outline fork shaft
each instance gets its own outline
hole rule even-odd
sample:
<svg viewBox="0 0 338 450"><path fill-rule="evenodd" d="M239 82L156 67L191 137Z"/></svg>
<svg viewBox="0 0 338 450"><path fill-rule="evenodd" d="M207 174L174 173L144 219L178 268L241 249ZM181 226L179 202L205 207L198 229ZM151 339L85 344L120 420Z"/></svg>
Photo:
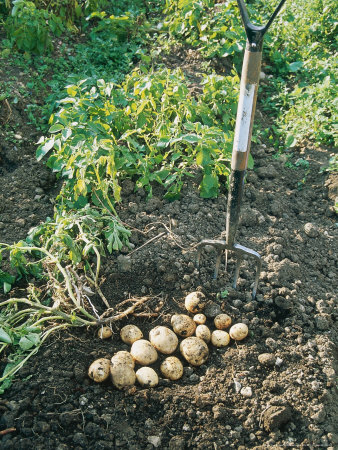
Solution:
<svg viewBox="0 0 338 450"><path fill-rule="evenodd" d="M231 171L229 186L226 226L226 243L231 246L234 242L240 216L240 208L243 196L244 186L244 180L246 172L250 150L252 130L254 118L261 64L262 53L248 41L244 57L241 80L239 101L237 113L234 141L233 145Z"/></svg>

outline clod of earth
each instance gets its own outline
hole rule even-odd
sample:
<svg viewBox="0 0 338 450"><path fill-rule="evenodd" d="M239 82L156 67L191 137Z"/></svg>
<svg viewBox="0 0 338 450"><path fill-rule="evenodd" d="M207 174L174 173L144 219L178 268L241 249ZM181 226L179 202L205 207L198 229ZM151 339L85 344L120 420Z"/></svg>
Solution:
<svg viewBox="0 0 338 450"><path fill-rule="evenodd" d="M288 406L270 406L267 410L263 412L262 417L263 428L268 432L270 432L279 429L284 425L291 420L292 416L292 409Z"/></svg>

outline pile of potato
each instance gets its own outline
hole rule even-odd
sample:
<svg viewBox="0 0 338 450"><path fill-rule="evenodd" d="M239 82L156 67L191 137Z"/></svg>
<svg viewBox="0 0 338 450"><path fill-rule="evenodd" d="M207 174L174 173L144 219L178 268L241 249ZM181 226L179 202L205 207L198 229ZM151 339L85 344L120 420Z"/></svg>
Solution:
<svg viewBox="0 0 338 450"><path fill-rule="evenodd" d="M185 306L188 312L194 314L193 318L185 314L174 314L171 319L172 330L164 326L157 326L149 332L149 340L143 339L143 332L136 325L126 325L121 329L120 334L122 341L131 346L130 352L122 351L115 353L111 360L103 358L96 360L90 365L88 373L90 378L97 382L103 382L110 377L115 387L119 389L133 386L136 381L143 387L155 387L159 381L156 371L149 366L155 363L158 359L158 353L165 355L172 355L178 347L183 358L192 366L200 366L207 361L209 354L208 343L220 348L227 346L231 338L237 341L244 339L248 333L248 326L242 322L231 326L232 320L227 314L219 314L214 320L215 330L211 331L206 324L206 317L202 312L206 303L204 294L200 292L192 292L185 297ZM160 365L160 371L163 377L172 380L177 380L183 376L183 363L175 356L167 356ZM104 327L99 330L99 338L109 338L112 334L110 327ZM135 373L135 364L142 366ZM183 339L179 345L178 335ZM225 330L230 327L229 333Z"/></svg>

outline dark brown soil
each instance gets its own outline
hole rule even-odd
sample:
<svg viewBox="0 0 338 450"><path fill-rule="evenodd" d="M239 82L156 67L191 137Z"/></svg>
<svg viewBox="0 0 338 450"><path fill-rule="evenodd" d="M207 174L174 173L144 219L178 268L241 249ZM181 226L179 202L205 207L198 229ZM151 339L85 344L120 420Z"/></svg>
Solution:
<svg viewBox="0 0 338 450"><path fill-rule="evenodd" d="M135 229L131 240L134 246L130 255L115 255L104 262L102 289L112 306L131 296L151 295L148 312L161 308L157 318L128 318L116 325L113 338L104 342L96 337L96 330L81 329L53 336L19 373L12 386L0 399L0 430L8 430L0 439L2 449L150 449L154 448L168 449L325 448L335 449L338 445L336 372L337 368L337 318L336 299L337 230L328 193L327 174L318 172L328 161L327 151L303 148L301 157L309 162L309 172L304 183L305 168L285 168L285 157L275 157L273 150L263 146L253 148L255 169L248 174L240 228L237 241L259 252L263 255L263 269L256 301L251 299L250 293L254 275L250 260L245 260L241 269L238 290L231 289L231 276L234 266L231 259L226 274L222 263L219 279L212 279L215 258L214 249L207 247L203 253L199 272L195 267L196 245L201 239L222 237L225 228L226 198L224 191L216 200L200 199L195 181L187 181L180 200L169 203L162 199L160 189L148 202L143 191L134 192L134 183L126 182L124 188L125 195L119 209L121 219ZM245 340L222 349L210 348L210 356L206 363L197 369L185 364L184 376L176 383L161 379L158 387L146 389L139 387L119 392L110 383L96 384L87 377L87 369L93 360L100 357L111 357L115 351L129 348L119 338L119 328L128 322L138 325L146 336L151 327L160 324L170 325L170 316L176 312L184 312L184 296L193 290L203 290L208 300L208 323L212 329L212 318L219 310L228 313L234 321L248 323L250 334ZM2 140L0 150L1 160L0 242L12 242L24 237L31 226L51 215L55 181L44 166L35 162L32 130L25 126L25 113L12 106L12 114L22 125L15 143ZM142 247L147 241L163 232L164 236ZM2 121L6 120L6 108L2 103ZM8 134L1 130L2 139Z"/></svg>

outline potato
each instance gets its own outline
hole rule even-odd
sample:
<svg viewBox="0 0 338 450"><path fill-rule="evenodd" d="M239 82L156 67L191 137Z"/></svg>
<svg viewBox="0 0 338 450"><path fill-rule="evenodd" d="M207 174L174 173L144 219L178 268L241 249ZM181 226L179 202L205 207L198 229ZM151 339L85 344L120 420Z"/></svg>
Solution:
<svg viewBox="0 0 338 450"><path fill-rule="evenodd" d="M140 364L145 366L149 365L153 363L157 360L158 356L157 352L153 345L147 340L141 339L133 343L130 352L135 361Z"/></svg>
<svg viewBox="0 0 338 450"><path fill-rule="evenodd" d="M201 292L193 292L189 294L188 294L185 299L185 306L188 311L192 313L196 313L202 311L205 306L205 295Z"/></svg>
<svg viewBox="0 0 338 450"><path fill-rule="evenodd" d="M173 353L176 349L178 345L178 339L176 335L173 331L166 327L162 326L158 326L150 331L149 335L149 339L152 345L160 352L165 354L169 354Z"/></svg>
<svg viewBox="0 0 338 450"><path fill-rule="evenodd" d="M214 346L219 347L224 347L228 345L230 341L230 337L228 333L226 331L222 330L214 330L211 335L211 342Z"/></svg>
<svg viewBox="0 0 338 450"><path fill-rule="evenodd" d="M135 384L136 376L135 372L134 371L130 366L124 365L118 365L114 366L111 366L110 370L112 382L117 389L123 389L123 388L132 386Z"/></svg>
<svg viewBox="0 0 338 450"><path fill-rule="evenodd" d="M111 359L111 363L112 367L119 365L127 366L133 369L134 369L135 365L134 359L130 353L126 351L120 351L116 353L115 353Z"/></svg>
<svg viewBox="0 0 338 450"><path fill-rule="evenodd" d="M187 315L181 314L176 314L178 315L173 315L171 319L171 324L173 328L174 332L180 336L185 337L191 336L195 333L196 326L195 322Z"/></svg>
<svg viewBox="0 0 338 450"><path fill-rule="evenodd" d="M108 378L109 374L110 367L110 363L109 359L101 358L96 360L90 365L88 372L89 377L96 382L100 382L99 383L104 381Z"/></svg>
<svg viewBox="0 0 338 450"><path fill-rule="evenodd" d="M112 335L112 331L110 327L106 326L102 327L98 330L98 337L101 339L106 339L111 337Z"/></svg>
<svg viewBox="0 0 338 450"><path fill-rule="evenodd" d="M243 340L248 334L248 328L246 324L242 323L237 323L231 327L229 333L231 338L237 341Z"/></svg>
<svg viewBox="0 0 338 450"><path fill-rule="evenodd" d="M232 319L231 321L231 317L226 314L220 314L216 316L214 320L215 327L218 329L223 330L227 328L231 325Z"/></svg>
<svg viewBox="0 0 338 450"><path fill-rule="evenodd" d="M143 335L142 331L136 326L134 325L126 325L121 329L120 334L121 338L123 342L128 344L131 345L136 341L140 339L142 339Z"/></svg>
<svg viewBox="0 0 338 450"><path fill-rule="evenodd" d="M211 333L209 329L206 325L198 325L195 332L196 337L198 337L207 343L209 343L211 338Z"/></svg>
<svg viewBox="0 0 338 450"><path fill-rule="evenodd" d="M141 386L146 387L153 387L157 385L159 381L158 376L155 371L155 370L149 367L143 367L138 370L137 369L136 376L137 380Z"/></svg>
<svg viewBox="0 0 338 450"><path fill-rule="evenodd" d="M181 362L178 358L174 356L170 356L163 361L160 367L161 372L165 378L167 378L171 380L177 380L182 377L183 373L183 366Z"/></svg>
<svg viewBox="0 0 338 450"><path fill-rule="evenodd" d="M188 363L194 366L200 366L208 359L209 351L207 344L201 339L197 337L188 337L182 341L180 345L180 349L181 353Z"/></svg>
<svg viewBox="0 0 338 450"><path fill-rule="evenodd" d="M204 314L200 313L198 314L197 314L193 317L193 321L197 324L199 325L204 324L205 324L206 320L206 316Z"/></svg>

